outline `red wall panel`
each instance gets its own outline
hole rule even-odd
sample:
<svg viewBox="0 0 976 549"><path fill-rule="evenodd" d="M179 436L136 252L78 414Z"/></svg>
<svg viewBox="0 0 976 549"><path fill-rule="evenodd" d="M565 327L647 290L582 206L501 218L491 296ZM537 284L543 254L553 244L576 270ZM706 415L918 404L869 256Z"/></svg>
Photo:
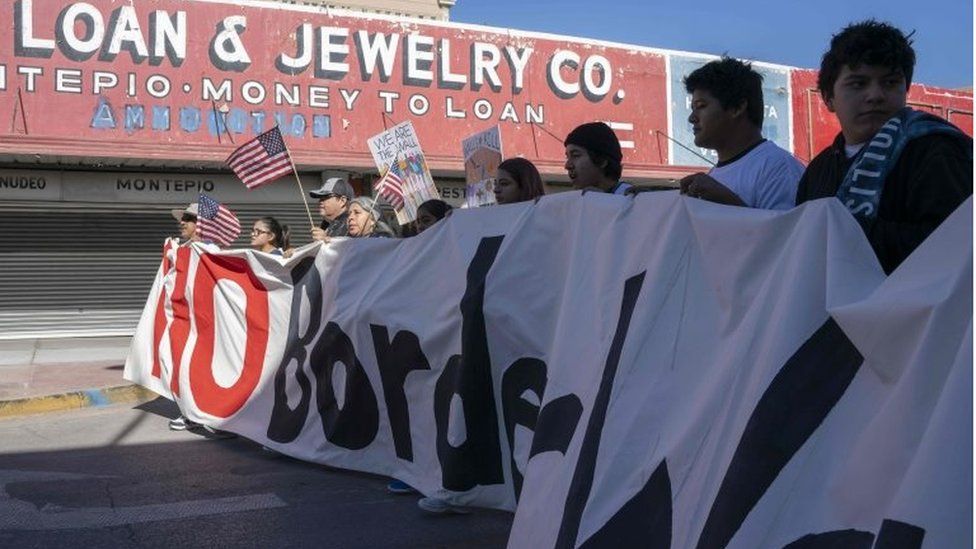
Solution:
<svg viewBox="0 0 976 549"><path fill-rule="evenodd" d="M269 126L277 116L298 164L372 167L365 139L400 121L412 120L432 167L460 169L460 139L472 133L500 123L506 155L525 155L551 173L562 173L564 135L580 122L601 120L619 123L621 140L632 142L623 160L629 173L645 175L668 162L666 147L654 130L667 131L665 56L659 53L485 28L328 14L322 9L283 5L280 9L247 5L167 0L131 3L108 0L91 0L95 13L80 4L45 0L0 3L0 21L8 21L11 38L0 42L0 152L146 158L182 161L221 161L233 148L225 135L218 136L213 109L224 107L237 145ZM366 52L377 36L396 46L389 75ZM185 16L185 56L181 37L168 49L155 47L169 20L176 28ZM274 104L274 85L298 89L298 105ZM203 96L205 80L215 89L227 84L232 93L213 103ZM281 54L300 59L306 50L312 57L298 70L283 67ZM95 82L115 79L119 84L95 90ZM529 110L543 121L528 124ZM356 36L364 30L366 45Z"/></svg>

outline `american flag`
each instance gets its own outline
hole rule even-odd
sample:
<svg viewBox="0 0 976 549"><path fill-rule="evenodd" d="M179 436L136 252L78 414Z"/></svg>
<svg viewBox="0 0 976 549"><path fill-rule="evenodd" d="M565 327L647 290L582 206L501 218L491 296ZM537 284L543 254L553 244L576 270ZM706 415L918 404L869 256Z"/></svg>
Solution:
<svg viewBox="0 0 976 549"><path fill-rule="evenodd" d="M385 175L378 181L374 185L374 191L392 205L397 210L401 210L404 206L403 181L394 169L395 164L390 166Z"/></svg>
<svg viewBox="0 0 976 549"><path fill-rule="evenodd" d="M288 173L291 169L291 160L288 151L278 127L275 127L236 149L227 159L226 163L242 181L249 190L271 182Z"/></svg>
<svg viewBox="0 0 976 549"><path fill-rule="evenodd" d="M241 228L240 223L236 215L227 208L212 198L204 194L200 194L198 200L198 211L197 230L202 240L210 240L220 246L227 246L239 236Z"/></svg>

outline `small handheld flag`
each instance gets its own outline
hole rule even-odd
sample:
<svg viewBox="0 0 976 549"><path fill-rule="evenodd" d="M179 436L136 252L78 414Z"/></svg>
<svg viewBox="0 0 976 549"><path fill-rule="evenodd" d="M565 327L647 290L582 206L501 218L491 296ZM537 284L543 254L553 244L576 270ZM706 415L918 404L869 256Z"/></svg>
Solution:
<svg viewBox="0 0 976 549"><path fill-rule="evenodd" d="M292 164L290 156L279 129L277 125L238 148L227 158L226 163L250 190L273 181L288 173L292 170Z"/></svg>
<svg viewBox="0 0 976 549"><path fill-rule="evenodd" d="M401 210L404 206L404 202L403 181L394 169L395 164L394 162L380 180L374 184L374 190L378 196L382 197L388 202L397 210Z"/></svg>
<svg viewBox="0 0 976 549"><path fill-rule="evenodd" d="M214 199L204 194L200 194L198 200L198 209L197 230L202 240L210 240L220 246L228 246L239 236L241 228L239 220L235 214Z"/></svg>

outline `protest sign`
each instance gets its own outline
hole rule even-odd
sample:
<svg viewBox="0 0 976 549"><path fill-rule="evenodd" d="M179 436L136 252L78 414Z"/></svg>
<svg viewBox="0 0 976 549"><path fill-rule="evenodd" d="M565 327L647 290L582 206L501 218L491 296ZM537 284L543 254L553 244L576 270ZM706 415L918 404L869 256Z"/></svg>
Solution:
<svg viewBox="0 0 976 549"><path fill-rule="evenodd" d="M496 204L493 186L497 173L498 167L503 158L500 130L497 125L489 129L472 135L461 142L465 168L466 184L466 196L465 207L477 207Z"/></svg>
<svg viewBox="0 0 976 549"><path fill-rule="evenodd" d="M302 247L288 260L270 260L249 250L208 253L202 246L168 246L126 363L125 377L175 400L189 419L232 431L299 459L399 478L424 493L457 503L515 511L511 547L872 547L964 547L972 544L972 201L967 201L891 276L885 277L860 227L836 199L816 200L785 213L729 207L664 192L629 196L565 193L510 207L463 210L411 239L344 239Z"/></svg>
<svg viewBox="0 0 976 549"><path fill-rule="evenodd" d="M381 177L386 175L393 165L402 184L403 194L403 207L397 210L397 218L401 225L412 221L416 218L416 208L427 200L440 198L427 164L417 135L410 121L406 121L370 138L368 144Z"/></svg>

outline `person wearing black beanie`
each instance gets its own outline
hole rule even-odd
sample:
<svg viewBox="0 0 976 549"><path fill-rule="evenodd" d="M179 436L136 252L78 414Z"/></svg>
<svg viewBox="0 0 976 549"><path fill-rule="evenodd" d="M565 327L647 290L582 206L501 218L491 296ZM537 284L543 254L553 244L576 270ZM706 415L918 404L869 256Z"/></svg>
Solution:
<svg viewBox="0 0 976 549"><path fill-rule="evenodd" d="M575 189L591 189L614 194L623 194L633 186L620 180L622 172L622 153L619 140L611 128L602 122L593 122L580 125L570 132L564 141L566 158L565 168Z"/></svg>

